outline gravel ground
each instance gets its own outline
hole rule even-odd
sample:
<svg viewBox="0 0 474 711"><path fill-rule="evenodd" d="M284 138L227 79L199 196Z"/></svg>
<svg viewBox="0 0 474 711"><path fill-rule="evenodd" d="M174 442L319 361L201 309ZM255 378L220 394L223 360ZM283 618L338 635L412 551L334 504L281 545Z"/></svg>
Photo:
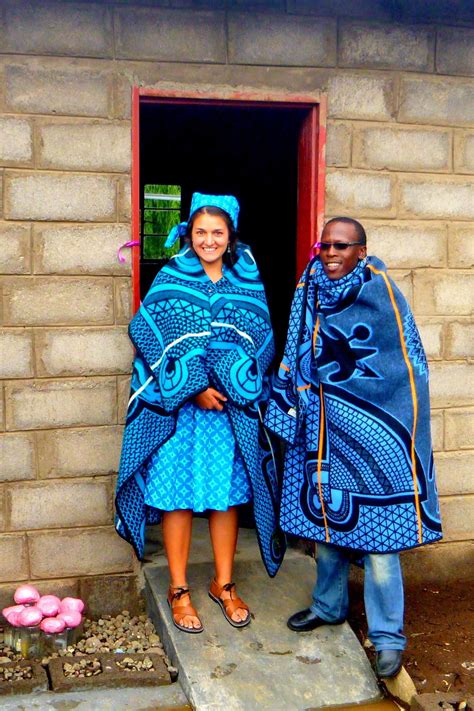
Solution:
<svg viewBox="0 0 474 711"><path fill-rule="evenodd" d="M127 610L123 610L120 614L114 617L107 615L97 620L92 620L85 618L83 625L83 633L76 643L42 658L38 659L41 664L46 665L50 659L57 657L82 657L93 654L110 652L115 653L123 652L128 654L145 652L161 655L172 677L176 675L176 669L171 664L164 651L163 646L151 620L146 615L132 616ZM0 626L0 664L11 661L20 661L23 657L4 644L3 629Z"/></svg>

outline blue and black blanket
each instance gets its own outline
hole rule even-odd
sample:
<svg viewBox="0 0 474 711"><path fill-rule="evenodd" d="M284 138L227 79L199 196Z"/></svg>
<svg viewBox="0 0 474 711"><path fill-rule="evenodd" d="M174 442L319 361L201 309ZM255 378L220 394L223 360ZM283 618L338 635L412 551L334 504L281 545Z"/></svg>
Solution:
<svg viewBox="0 0 474 711"><path fill-rule="evenodd" d="M267 374L274 356L273 336L264 290L255 261L248 247L240 243L237 248L237 260L232 269L226 269L224 277L215 285L209 280L193 250L186 246L160 271L129 328L129 334L136 350L116 494L116 527L119 534L132 544L138 557L143 558L145 524L159 522L161 512L145 505L144 494L150 460L159 447L174 434L178 410L183 404L212 385L229 398L225 406L239 450L251 483L257 533L263 560L269 574L275 576L284 555L285 541L278 522L279 490L275 458L270 437L263 427L261 408L269 393Z"/></svg>
<svg viewBox="0 0 474 711"><path fill-rule="evenodd" d="M431 443L427 360L407 301L389 277L382 262L370 256L336 299L325 298L321 261L316 257L308 266L296 290L291 312L287 344L265 420L266 426L287 442L281 509L281 524L284 531L314 540L371 553L395 552L441 539L441 528Z"/></svg>

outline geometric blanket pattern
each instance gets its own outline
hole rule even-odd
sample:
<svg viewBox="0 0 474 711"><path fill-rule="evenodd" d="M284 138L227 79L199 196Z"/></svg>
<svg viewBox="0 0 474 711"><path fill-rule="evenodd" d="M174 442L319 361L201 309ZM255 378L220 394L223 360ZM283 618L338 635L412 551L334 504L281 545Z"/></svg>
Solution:
<svg viewBox="0 0 474 711"><path fill-rule="evenodd" d="M284 531L307 538L370 553L394 552L439 540L442 536L431 442L427 362L418 332L407 301L389 277L382 262L374 257L369 257L360 282L345 292L341 300L332 306L322 306L318 300L315 263L318 257L308 265L296 291L292 307L286 349L265 418L267 427L287 442L281 508L281 524Z"/></svg>
<svg viewBox="0 0 474 711"><path fill-rule="evenodd" d="M211 385L228 397L225 407L239 451L251 485L258 540L263 560L269 575L275 576L285 552L285 539L278 522L280 490L275 454L270 435L264 431L261 409L269 394L268 373L274 357L273 335L264 290L254 258L246 245L238 243L237 260L232 269L224 269L224 276L216 285L211 282L193 250L186 246L161 269L129 327L129 334L136 350L116 494L116 529L121 536L131 543L139 559L143 558L145 524L160 521L160 511L147 505L144 500L148 471L154 454L175 432L178 408Z"/></svg>

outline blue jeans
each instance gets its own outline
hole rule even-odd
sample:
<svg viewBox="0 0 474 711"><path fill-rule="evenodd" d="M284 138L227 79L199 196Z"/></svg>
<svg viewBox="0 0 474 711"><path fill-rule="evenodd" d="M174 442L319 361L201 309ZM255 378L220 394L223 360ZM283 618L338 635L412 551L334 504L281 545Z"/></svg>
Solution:
<svg viewBox="0 0 474 711"><path fill-rule="evenodd" d="M389 649L394 650L404 650L407 641L403 633L404 600L402 575L399 554L367 554L363 556L365 572L364 583L364 600L368 626L368 636L377 651ZM318 543L317 572L317 580L313 593L313 601L311 608L318 616L329 622L343 621L347 617L349 605L348 581L350 558L346 550L334 546Z"/></svg>

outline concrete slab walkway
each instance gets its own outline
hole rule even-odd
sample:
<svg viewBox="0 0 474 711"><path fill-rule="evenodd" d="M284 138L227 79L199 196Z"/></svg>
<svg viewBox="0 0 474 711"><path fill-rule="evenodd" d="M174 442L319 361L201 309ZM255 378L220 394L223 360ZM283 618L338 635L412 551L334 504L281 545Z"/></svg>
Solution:
<svg viewBox="0 0 474 711"><path fill-rule="evenodd" d="M260 562L254 531L241 531L234 578L238 583L239 593L252 609L252 623L244 629L234 629L226 622L220 609L207 595L209 581L213 573L210 552L206 547L207 534L203 530L204 522L198 522L199 533L193 537L194 550L188 578L193 591L193 602L199 611L205 628L202 634L190 635L180 632L173 626L166 601L168 578L162 557L144 568L147 590L148 611L158 629L168 655L179 670L179 680L193 707L199 711L298 711L342 704L358 704L380 698L380 691L366 655L347 623L336 627L326 626L312 632L299 634L291 632L286 626L287 616L307 605L314 580L314 561L309 557L291 550L276 578L271 581Z"/></svg>
<svg viewBox="0 0 474 711"><path fill-rule="evenodd" d="M32 695L22 695L0 698L0 711L191 711L191 707L187 704L187 700L178 684L154 688L102 689L79 692L58 693L48 692Z"/></svg>

